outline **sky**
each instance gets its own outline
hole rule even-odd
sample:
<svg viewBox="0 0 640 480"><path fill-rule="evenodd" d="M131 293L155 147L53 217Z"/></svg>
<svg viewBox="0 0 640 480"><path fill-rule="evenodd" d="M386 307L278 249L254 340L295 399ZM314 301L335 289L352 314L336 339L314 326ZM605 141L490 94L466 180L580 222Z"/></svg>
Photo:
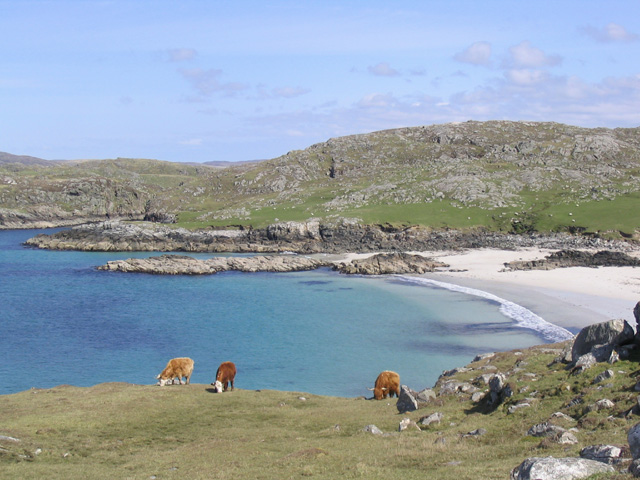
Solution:
<svg viewBox="0 0 640 480"><path fill-rule="evenodd" d="M0 151L49 159L149 158L180 162L233 161L273 158L335 137L392 128L474 120L552 121L587 127L640 127L640 2L636 0L568 0L540 1L490 0L416 1L282 0L278 1L168 0L0 0Z"/></svg>

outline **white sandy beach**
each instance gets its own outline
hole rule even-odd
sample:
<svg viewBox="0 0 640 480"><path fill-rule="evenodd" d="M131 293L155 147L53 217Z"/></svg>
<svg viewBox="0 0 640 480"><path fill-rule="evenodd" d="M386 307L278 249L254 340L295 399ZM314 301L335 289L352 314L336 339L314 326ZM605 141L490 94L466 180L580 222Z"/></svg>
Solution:
<svg viewBox="0 0 640 480"><path fill-rule="evenodd" d="M541 259L552 252L540 249L527 249L515 251L480 249L460 252L415 252L441 261L451 266L435 273L423 275L428 278L485 291L523 306L550 322L568 329L575 334L586 325L621 317L635 327L636 323L633 314L633 308L640 299L640 268L628 267L601 267L597 268L581 267L561 268L550 270L510 271L505 270L504 264L511 261ZM348 259L370 256L354 254L348 255ZM630 254L640 258L640 249Z"/></svg>

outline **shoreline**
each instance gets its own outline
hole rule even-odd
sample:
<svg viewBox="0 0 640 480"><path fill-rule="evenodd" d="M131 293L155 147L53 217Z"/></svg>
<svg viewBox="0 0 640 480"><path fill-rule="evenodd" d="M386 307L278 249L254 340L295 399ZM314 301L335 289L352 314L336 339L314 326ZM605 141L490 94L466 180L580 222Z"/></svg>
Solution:
<svg viewBox="0 0 640 480"><path fill-rule="evenodd" d="M640 299L640 268L628 267L572 267L547 270L529 270L505 271L504 264L511 261L541 259L554 251L536 247L516 250L483 249L458 251L438 251L412 252L446 263L450 267L439 269L433 273L424 273L419 277L483 291L524 307L550 323L565 328L576 335L585 326L621 317L635 327L633 308ZM346 254L334 256L330 261L338 262L367 257L372 254ZM640 249L629 254L640 259Z"/></svg>

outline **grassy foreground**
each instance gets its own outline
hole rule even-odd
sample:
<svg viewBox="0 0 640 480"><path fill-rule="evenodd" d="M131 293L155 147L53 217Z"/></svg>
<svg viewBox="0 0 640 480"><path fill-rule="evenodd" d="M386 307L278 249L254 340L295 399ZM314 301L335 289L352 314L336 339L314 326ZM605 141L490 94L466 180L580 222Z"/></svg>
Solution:
<svg viewBox="0 0 640 480"><path fill-rule="evenodd" d="M319 396L292 392L240 390L215 395L207 385L155 387L116 383L101 384L90 388L63 386L50 389L36 389L0 397L0 474L1 478L94 479L118 478L197 479L375 478L504 479L523 459L533 456L578 456L582 446L604 443L625 446L627 430L640 420L640 416L623 416L637 401L633 389L639 358L597 366L575 377L559 364L548 366L557 354L542 346L520 351L500 353L496 357L469 365L472 369L451 378L467 382L492 369L508 373L517 394L495 410L488 410L464 393L439 397L429 406L407 414L398 414L395 399L383 401ZM550 419L557 410L572 416L576 421L556 420L564 428L577 427L578 445L565 445L525 435L530 426ZM399 421L406 417L415 420L437 411L445 414L441 424L398 432ZM612 409L589 412L587 406L605 397L616 403ZM528 396L535 396L532 406L508 415L507 408ZM617 373L603 384L592 384L594 376L609 368ZM386 435L373 435L362 430L368 424L376 424ZM480 428L488 430L484 436L468 436L464 434ZM596 478L625 479L632 476L619 473ZM568 403L579 396L583 402L572 406Z"/></svg>

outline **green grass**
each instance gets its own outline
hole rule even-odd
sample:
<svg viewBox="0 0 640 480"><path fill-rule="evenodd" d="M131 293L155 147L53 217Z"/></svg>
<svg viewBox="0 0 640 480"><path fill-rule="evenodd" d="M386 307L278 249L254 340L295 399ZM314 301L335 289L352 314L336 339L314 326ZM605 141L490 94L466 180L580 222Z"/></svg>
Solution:
<svg viewBox="0 0 640 480"><path fill-rule="evenodd" d="M113 478L206 479L257 478L261 479L316 478L390 478L458 480L462 478L504 479L526 456L578 456L581 447L601 443L626 445L626 431L639 420L622 415L634 405L637 394L633 392L640 354L614 365L602 364L574 377L560 364L550 365L556 354L543 351L543 346L522 350L522 355L506 352L468 366L475 369L452 377L460 381L473 381L488 363L505 372L517 367L523 369L508 378L517 393L496 409L472 403L468 395L442 396L425 408L406 414L398 414L394 400L373 401L361 399L319 396L292 392L241 390L213 395L205 385L157 387L110 383L84 388L65 386L42 390L36 389L0 397L0 435L19 438L19 443L0 440L0 467L2 478L99 479ZM553 420L565 428L577 427L578 445L559 445L544 439L525 436L530 426L547 420L558 410L573 416L575 421ZM444 413L444 422L417 430L398 432L399 421L405 417L416 420L436 411ZM612 411L587 412L586 406L602 398L608 398L617 404ZM592 384L592 378L609 367L617 373L603 388ZM508 414L507 407L533 394L537 399L532 407ZM387 435L377 437L362 430L366 425L375 424ZM465 437L466 432L485 427L487 434L479 437ZM567 408L568 401L581 395L584 403ZM597 478L626 479L631 475L617 474Z"/></svg>

